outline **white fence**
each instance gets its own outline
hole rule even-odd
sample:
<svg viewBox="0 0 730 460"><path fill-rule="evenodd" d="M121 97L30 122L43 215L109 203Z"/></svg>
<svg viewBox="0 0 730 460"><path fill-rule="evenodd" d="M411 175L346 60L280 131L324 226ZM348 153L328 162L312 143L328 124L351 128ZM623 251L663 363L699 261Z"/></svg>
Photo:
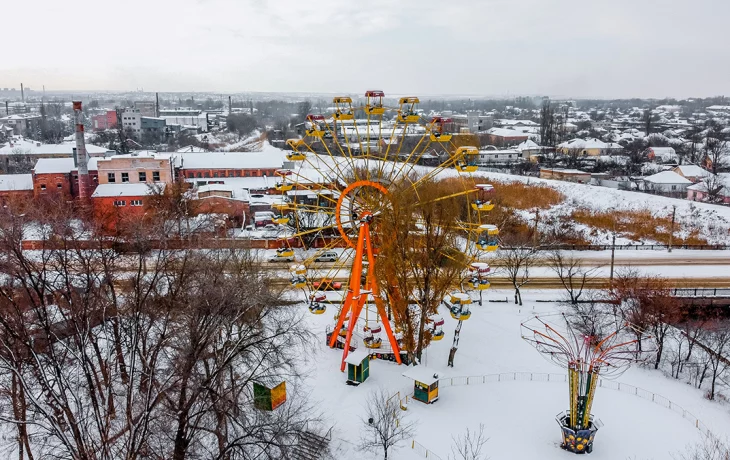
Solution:
<svg viewBox="0 0 730 460"><path fill-rule="evenodd" d="M523 381L554 382L567 382L567 374L547 373L513 372L509 373L492 374L479 376L469 376L451 377L439 379L439 386L442 387L484 384L496 382ZM669 409L691 422L702 433L707 436L712 435L707 426L691 413L679 405L665 397L637 387L623 383L607 380L599 379L599 387L605 388L631 394ZM417 453L425 458L440 459L437 455L414 440L411 446Z"/></svg>

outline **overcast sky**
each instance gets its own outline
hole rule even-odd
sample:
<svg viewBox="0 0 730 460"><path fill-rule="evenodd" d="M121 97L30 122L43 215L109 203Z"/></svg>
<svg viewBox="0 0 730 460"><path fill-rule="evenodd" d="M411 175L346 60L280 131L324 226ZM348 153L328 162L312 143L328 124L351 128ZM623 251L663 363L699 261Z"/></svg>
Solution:
<svg viewBox="0 0 730 460"><path fill-rule="evenodd" d="M359 93L367 89L383 89L386 93L424 95L451 94L505 96L543 94L576 97L680 97L730 94L730 0L299 0L73 0L15 0L2 3L2 51L0 55L0 87L19 87L20 82L35 89L61 89L237 92L254 91Z"/></svg>

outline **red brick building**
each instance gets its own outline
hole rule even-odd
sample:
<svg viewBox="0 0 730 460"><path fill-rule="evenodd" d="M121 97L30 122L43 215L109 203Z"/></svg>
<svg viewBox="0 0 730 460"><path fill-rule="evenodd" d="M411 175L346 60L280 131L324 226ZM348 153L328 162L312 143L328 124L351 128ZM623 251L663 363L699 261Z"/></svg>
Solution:
<svg viewBox="0 0 730 460"><path fill-rule="evenodd" d="M117 111L111 110L103 114L95 115L92 118L92 124L93 130L100 130L113 129L117 127Z"/></svg>
<svg viewBox="0 0 730 460"><path fill-rule="evenodd" d="M57 195L65 199L70 200L78 196L78 171L73 158L44 158L37 161L32 173L33 193L36 198L43 196ZM88 166L89 170L91 190L93 192L98 183L97 162L98 158L90 158Z"/></svg>
<svg viewBox="0 0 730 460"><path fill-rule="evenodd" d="M112 231L116 230L120 222L125 220L130 221L142 218L145 214L146 201L151 193L156 189L145 183L124 183L120 184L99 184L91 197L95 217L107 230ZM164 189L164 184L159 184L158 188Z"/></svg>
<svg viewBox="0 0 730 460"><path fill-rule="evenodd" d="M231 152L185 153L178 153L178 165L183 177L190 179L205 178L264 177L262 176L273 177L276 170L282 168L283 155L273 155L261 152Z"/></svg>
<svg viewBox="0 0 730 460"><path fill-rule="evenodd" d="M32 174L14 174L10 175L0 175L0 206L6 205L9 201L33 198L33 183Z"/></svg>

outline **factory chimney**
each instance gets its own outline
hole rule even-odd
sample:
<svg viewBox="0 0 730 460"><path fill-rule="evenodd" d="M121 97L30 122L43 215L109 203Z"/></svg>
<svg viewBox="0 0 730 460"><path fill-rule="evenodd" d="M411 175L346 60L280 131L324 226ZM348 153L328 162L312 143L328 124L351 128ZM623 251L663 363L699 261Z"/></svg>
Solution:
<svg viewBox="0 0 730 460"><path fill-rule="evenodd" d="M75 134L76 146L76 156L78 168L78 195L80 200L87 201L90 197L90 182L88 168L88 155L85 147L84 130L82 108L82 101L73 101L74 121L76 128Z"/></svg>
<svg viewBox="0 0 730 460"><path fill-rule="evenodd" d="M24 102L24 90L23 83L20 84L21 90L21 98L23 104Z"/></svg>

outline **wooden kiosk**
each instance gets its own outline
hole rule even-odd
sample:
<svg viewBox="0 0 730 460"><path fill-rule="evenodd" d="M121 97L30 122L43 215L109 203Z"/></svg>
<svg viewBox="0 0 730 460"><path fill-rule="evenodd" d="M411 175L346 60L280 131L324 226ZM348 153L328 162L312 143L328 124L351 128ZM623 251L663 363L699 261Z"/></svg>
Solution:
<svg viewBox="0 0 730 460"><path fill-rule="evenodd" d="M365 350L357 350L357 349L348 353L348 354L345 360L347 367L347 371L348 377L346 382L347 384L356 386L365 381L369 376L369 360L370 362L369 353Z"/></svg>
<svg viewBox="0 0 730 460"><path fill-rule="evenodd" d="M410 368L405 372L402 375L410 379L414 380L414 391L413 398L419 401L429 404L436 402L439 398L438 389L439 374L435 371L424 366L416 366Z"/></svg>
<svg viewBox="0 0 730 460"><path fill-rule="evenodd" d="M283 404L286 400L286 385L284 381L276 385L269 383L265 383L253 382L254 402L254 406L260 410L271 411Z"/></svg>

